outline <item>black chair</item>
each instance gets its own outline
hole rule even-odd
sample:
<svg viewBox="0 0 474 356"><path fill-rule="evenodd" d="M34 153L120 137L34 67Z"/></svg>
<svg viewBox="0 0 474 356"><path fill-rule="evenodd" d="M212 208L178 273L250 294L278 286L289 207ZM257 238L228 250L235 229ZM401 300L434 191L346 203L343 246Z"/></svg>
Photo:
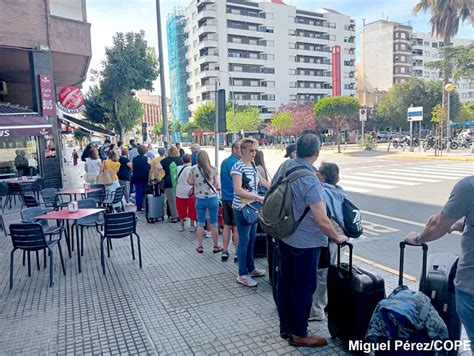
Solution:
<svg viewBox="0 0 474 356"><path fill-rule="evenodd" d="M8 195L8 187L6 183L2 182L0 182L0 202L2 213L3 215L4 211L3 199L7 197Z"/></svg>
<svg viewBox="0 0 474 356"><path fill-rule="evenodd" d="M87 198L89 199L93 199L99 207L102 204L106 198L106 186L103 184L91 184L91 189L99 189L101 190L91 192L87 194Z"/></svg>
<svg viewBox="0 0 474 356"><path fill-rule="evenodd" d="M84 245L84 228L91 228L98 227L104 224L104 218L102 217L103 213L96 213L98 214L91 215L80 219L75 222L72 227L72 231L75 231L75 225L77 224L80 228L81 250L80 252L83 257ZM97 208L95 201L91 199L78 200L78 207L81 209L92 209Z"/></svg>
<svg viewBox="0 0 474 356"><path fill-rule="evenodd" d="M47 208L53 208L54 210L58 210L61 208L67 207L69 201L64 201L59 193L59 189L55 188L46 188L44 189L43 189L41 194L43 198L43 203L46 209Z"/></svg>
<svg viewBox="0 0 474 356"><path fill-rule="evenodd" d="M124 191L125 188L121 186L117 188L110 198L106 198L102 203L102 205L106 208L108 212L112 213L116 211L114 206L118 204L121 204L121 211L124 211L123 199Z"/></svg>
<svg viewBox="0 0 474 356"><path fill-rule="evenodd" d="M49 272L49 277L50 281L49 286L52 287L53 283L53 272L54 268L53 261L53 252L52 247L58 245L63 274L66 275L65 266L59 239L55 240L47 241L43 232L43 229L41 225L37 223L29 223L27 224L13 224L9 226L10 233L13 245L13 249L10 254L10 290L13 286L13 277L14 255L15 251L18 249L29 252L34 251L36 252L42 250L49 252L50 259ZM28 261L28 275L31 276L31 266L29 258Z"/></svg>
<svg viewBox="0 0 474 356"><path fill-rule="evenodd" d="M8 190L7 191L7 198L6 198L4 206L6 206L7 202L9 203L9 207L11 210L12 206L12 198L14 202L16 205L16 196L21 197L22 192L20 184L16 183L7 183Z"/></svg>
<svg viewBox="0 0 474 356"><path fill-rule="evenodd" d="M38 207L39 205L39 204L35 196L33 195L23 195L23 200L24 206L26 206L28 208L34 207Z"/></svg>
<svg viewBox="0 0 474 356"><path fill-rule="evenodd" d="M130 237L131 241L131 247L133 260L135 260L135 256L133 238L134 234L136 236L138 245L139 265L142 269L142 262L141 251L140 238L136 231L137 220L134 212L120 212L122 213L105 214L104 232L97 230L101 236L101 263L104 276L105 274L105 266L104 245L103 247L104 240L107 240L107 254L110 258L110 250L111 240L121 238Z"/></svg>

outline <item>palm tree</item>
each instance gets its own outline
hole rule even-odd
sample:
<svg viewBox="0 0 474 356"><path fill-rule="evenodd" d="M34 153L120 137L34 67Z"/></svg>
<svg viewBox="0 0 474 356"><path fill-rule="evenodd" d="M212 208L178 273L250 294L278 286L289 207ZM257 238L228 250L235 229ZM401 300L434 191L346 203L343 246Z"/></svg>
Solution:
<svg viewBox="0 0 474 356"><path fill-rule="evenodd" d="M473 0L420 0L413 10L415 16L420 12L431 12L430 22L432 27L432 34L442 38L443 38L445 48L446 47L451 45L451 40L458 32L460 24L467 20L472 22L474 17L473 4L474 4ZM443 88L448 82L449 84L452 73L452 68L445 66L443 73ZM447 106L448 96L449 94L443 89L443 94L442 103L445 108ZM444 126L445 122L440 124Z"/></svg>

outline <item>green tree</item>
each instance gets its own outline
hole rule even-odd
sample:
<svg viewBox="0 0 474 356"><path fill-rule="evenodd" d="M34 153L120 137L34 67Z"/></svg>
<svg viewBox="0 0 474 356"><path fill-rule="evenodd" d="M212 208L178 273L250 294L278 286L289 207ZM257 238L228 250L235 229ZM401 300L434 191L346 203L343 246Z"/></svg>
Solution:
<svg viewBox="0 0 474 356"><path fill-rule="evenodd" d="M406 129L409 125L407 118L407 108L411 106L422 106L424 109L424 122L429 123L431 119L431 114L433 107L442 102L442 85L441 81L425 81L417 78L413 78L402 83L395 84L381 102L375 105L374 115L376 120L376 125L380 128L384 128L396 129L401 128ZM459 95L454 91L451 95L451 117L456 117L460 107Z"/></svg>
<svg viewBox="0 0 474 356"><path fill-rule="evenodd" d="M215 103L207 102L197 108L194 112L194 123L197 127L202 129L214 131L215 119Z"/></svg>
<svg viewBox="0 0 474 356"><path fill-rule="evenodd" d="M286 111L282 111L274 115L271 120L271 124L269 129L269 133L273 135L281 135L279 136L289 135L293 127L294 123L293 118L290 112Z"/></svg>
<svg viewBox="0 0 474 356"><path fill-rule="evenodd" d="M110 128L110 121L108 117L109 109L107 106L107 103L102 96L102 94L99 86L92 86L89 90L85 96L85 106L84 115L89 122L102 126Z"/></svg>
<svg viewBox="0 0 474 356"><path fill-rule="evenodd" d="M427 67L439 70L442 74L447 73L452 73L452 82L457 83L461 77L464 77L474 79L474 44L466 46L453 46L443 47L439 49L441 59L427 63Z"/></svg>
<svg viewBox="0 0 474 356"><path fill-rule="evenodd" d="M133 96L133 91L142 89L153 90L153 82L158 78L158 64L154 49L148 46L143 30L137 33L131 32L125 34L121 33L117 33L113 38L113 45L106 48L105 59L102 65L102 70L99 72L101 96L107 110L112 115L107 115L108 120L114 122L116 128L122 141L127 128L136 125L139 116L125 116L129 112L136 112L136 103L131 99Z"/></svg>
<svg viewBox="0 0 474 356"><path fill-rule="evenodd" d="M347 130L351 128L355 125L355 121L358 116L359 104L357 99L353 97L336 96L334 97L330 97L319 99L314 106L314 115L322 126L332 129L335 133L336 137L336 141L338 149L338 153L340 153L340 134L343 130Z"/></svg>
<svg viewBox="0 0 474 356"><path fill-rule="evenodd" d="M459 111L459 115L452 121L474 121L474 102L472 101L470 102L466 102L461 106L461 110Z"/></svg>
<svg viewBox="0 0 474 356"><path fill-rule="evenodd" d="M227 131L232 132L238 132L242 130L247 131L253 131L257 130L259 126L263 123L263 121L260 115L260 111L258 107L252 106L240 106L236 109L235 116L236 127L234 127L233 122L234 122L233 117L232 107L228 105L226 117L226 121Z"/></svg>

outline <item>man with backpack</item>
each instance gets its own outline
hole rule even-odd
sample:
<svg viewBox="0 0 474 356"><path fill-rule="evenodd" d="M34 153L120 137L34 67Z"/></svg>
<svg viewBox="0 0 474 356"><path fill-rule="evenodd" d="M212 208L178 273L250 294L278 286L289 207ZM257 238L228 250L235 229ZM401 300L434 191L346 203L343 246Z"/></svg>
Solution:
<svg viewBox="0 0 474 356"><path fill-rule="evenodd" d="M460 319L465 328L469 339L474 343L474 229L474 176L468 176L459 181L452 190L449 199L441 211L430 217L425 227L421 233L410 232L404 240L409 243L418 245L436 240L442 237L446 234L455 231L463 232L461 244L461 252L454 282L455 290L456 308Z"/></svg>
<svg viewBox="0 0 474 356"><path fill-rule="evenodd" d="M321 247L328 246L328 237L337 243L347 242L347 237L343 235L338 235L334 230L330 220L327 216L323 188L317 176L313 164L319 156L320 144L316 134L305 134L299 138L296 144L296 158L288 160L281 165L273 180L269 196L289 181L290 194L282 195L283 199L291 200L291 210L283 220L289 221L293 226L280 225L279 229L284 231L286 227L293 231L289 236L280 236L279 244L280 258L277 279L277 302L280 321L280 336L285 339L289 339L289 345L313 347L326 345L328 341L317 335L309 335L307 329L313 294L316 289L316 273ZM264 221L267 208L277 210L289 203L280 200L279 206L274 203L270 206L270 201L266 199L262 213ZM260 220L263 225L270 226L271 222L262 221L262 215Z"/></svg>

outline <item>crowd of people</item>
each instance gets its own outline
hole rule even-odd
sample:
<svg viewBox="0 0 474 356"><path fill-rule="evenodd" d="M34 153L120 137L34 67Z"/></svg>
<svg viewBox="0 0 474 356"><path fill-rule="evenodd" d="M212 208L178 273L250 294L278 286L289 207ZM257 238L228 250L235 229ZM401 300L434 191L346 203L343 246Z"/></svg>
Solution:
<svg viewBox="0 0 474 356"><path fill-rule="evenodd" d="M344 220L342 208L345 196L344 190L339 186L339 168L335 163L322 162L317 170L314 165L319 156L320 142L316 135L309 133L302 135L296 143L287 146L285 160L272 178L266 167L263 152L258 150L258 142L253 139L243 139L232 144L231 153L221 164L219 170L211 164L208 154L196 144L191 145L191 154L186 154L179 144L161 148L155 153L152 148L130 142L130 149L125 148L120 141L116 146L109 144L108 150L102 153L93 147L83 152L88 182L93 182L104 166L117 172L109 189L119 186L127 187L125 198L130 205L130 183L135 187L135 203L139 212L143 209L143 191L150 183L158 181L166 197L168 209L168 218L171 223L180 223L179 230L184 232L188 218L190 231L196 232L196 251L202 255L204 251L203 239L205 235L213 238L213 254L221 253L221 261L226 262L230 256L230 241L235 247L234 262L238 263L237 283L249 287L256 287L259 283L254 279L265 275L266 271L256 268L254 261L254 248L258 222L249 222L243 211L244 207L254 203L262 203L267 192L295 170L306 170L311 173L300 178L291 183L293 215L299 222L295 231L279 242L277 305L280 322L280 336L295 346L319 346L327 344L327 340L320 336L308 333L308 321L324 320L327 301L327 268L320 262L326 258L328 264L335 264L337 245L349 241L343 232ZM474 270L474 200L472 196L474 188L474 176L462 180L455 186L449 200L441 212L430 218L424 230L420 234L410 233L405 239L414 245L437 239L454 230L464 231L461 256L455 282L458 313L471 341L474 333L474 287L471 276ZM223 214L222 247L218 239L219 211L220 207Z"/></svg>

